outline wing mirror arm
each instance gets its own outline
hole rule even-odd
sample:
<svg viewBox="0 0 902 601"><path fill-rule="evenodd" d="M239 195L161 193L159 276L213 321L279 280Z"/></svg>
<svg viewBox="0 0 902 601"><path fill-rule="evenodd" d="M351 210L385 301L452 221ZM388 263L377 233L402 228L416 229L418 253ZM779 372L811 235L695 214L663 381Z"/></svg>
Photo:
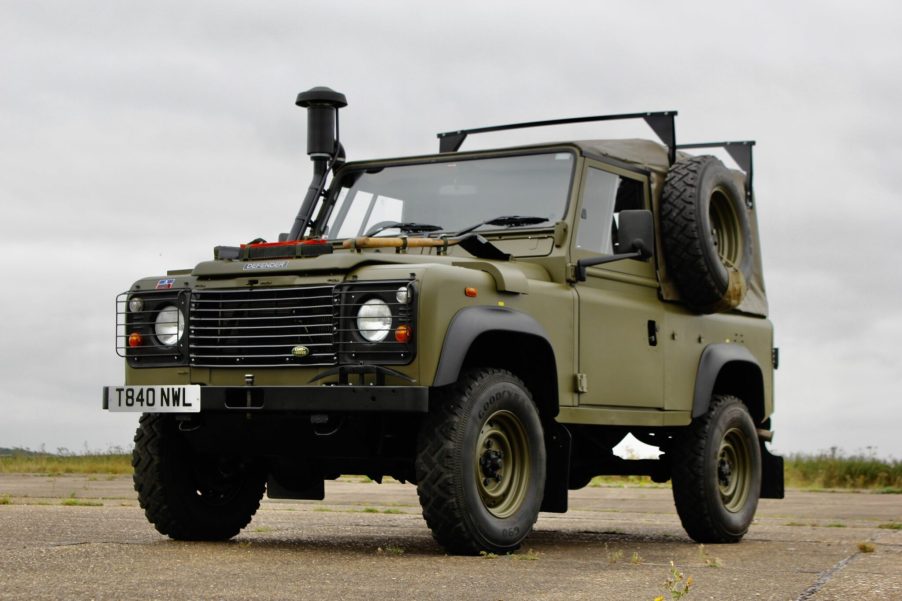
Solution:
<svg viewBox="0 0 902 601"><path fill-rule="evenodd" d="M626 210L620 212L619 223L619 236L621 240L631 240L628 245L621 244L617 254L581 259L576 262L576 281L585 281L587 267L628 259L645 260L653 256L654 232L652 212L645 210Z"/></svg>

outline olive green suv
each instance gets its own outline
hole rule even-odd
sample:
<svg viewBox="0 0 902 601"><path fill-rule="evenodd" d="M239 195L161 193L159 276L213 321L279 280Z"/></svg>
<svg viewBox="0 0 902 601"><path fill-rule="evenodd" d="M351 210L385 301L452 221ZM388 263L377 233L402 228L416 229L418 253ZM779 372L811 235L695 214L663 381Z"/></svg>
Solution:
<svg viewBox="0 0 902 601"><path fill-rule="evenodd" d="M313 180L291 228L276 241L216 247L209 262L139 280L117 298L117 350L125 360L125 384L103 388L104 409L141 412L133 456L135 489L148 518L161 533L180 540L228 540L249 523L265 492L270 498L323 499L324 480L361 473L380 483L385 476L416 485L426 522L438 543L451 553L510 552L528 536L540 511L565 512L569 490L585 487L595 475L646 475L656 482L671 480L676 509L689 536L698 542L737 542L747 533L760 497L783 497L783 463L764 446L772 438L773 373L777 360L763 282L752 181L752 142L676 145L673 112L641 113L534 122L441 133L438 154L349 163L338 139L338 111L347 104L344 95L322 86L299 94L297 104L306 108ZM640 140L573 141L478 151L459 150L468 136L489 131L616 119L643 119L664 143ZM661 450L657 459L622 459L611 451L628 434ZM687 154L686 150L720 146L741 168L729 169L714 156Z"/></svg>

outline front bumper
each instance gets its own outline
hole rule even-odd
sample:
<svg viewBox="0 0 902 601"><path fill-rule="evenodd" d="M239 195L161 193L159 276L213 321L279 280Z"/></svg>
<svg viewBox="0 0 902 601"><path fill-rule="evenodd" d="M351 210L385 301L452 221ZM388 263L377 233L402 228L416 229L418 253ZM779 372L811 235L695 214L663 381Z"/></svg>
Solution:
<svg viewBox="0 0 902 601"><path fill-rule="evenodd" d="M242 411L265 412L331 413L365 412L404 413L428 413L428 388L421 386L377 386L325 385L321 386L201 386L201 412L221 412ZM108 410L110 399L116 386L105 386L103 390L103 409Z"/></svg>

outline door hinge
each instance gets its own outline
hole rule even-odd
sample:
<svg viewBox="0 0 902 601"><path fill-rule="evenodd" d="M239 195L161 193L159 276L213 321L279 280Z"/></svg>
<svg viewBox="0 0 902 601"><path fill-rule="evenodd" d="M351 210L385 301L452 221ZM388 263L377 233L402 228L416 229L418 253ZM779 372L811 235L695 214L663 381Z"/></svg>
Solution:
<svg viewBox="0 0 902 601"><path fill-rule="evenodd" d="M576 373L576 387L578 393L588 393L588 384L587 375L584 373Z"/></svg>

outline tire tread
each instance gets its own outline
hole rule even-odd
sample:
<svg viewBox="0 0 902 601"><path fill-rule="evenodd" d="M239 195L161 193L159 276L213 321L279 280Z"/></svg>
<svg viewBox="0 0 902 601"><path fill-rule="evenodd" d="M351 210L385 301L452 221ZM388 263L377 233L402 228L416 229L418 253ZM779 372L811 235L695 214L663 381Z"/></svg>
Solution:
<svg viewBox="0 0 902 601"><path fill-rule="evenodd" d="M200 519L189 510L185 491L176 490L177 486L165 463L173 461L171 444L174 433L166 431L171 425L164 414L142 414L134 439L135 444L132 456L133 481L140 505L148 519L160 533L177 540L227 540L238 534L251 520L259 507L265 488L265 479L252 476L245 484L245 488L231 511L217 511L216 518Z"/></svg>
<svg viewBox="0 0 902 601"><path fill-rule="evenodd" d="M735 543L742 539L744 532L737 535L726 530L718 521L709 504L705 489L706 485L706 472L704 459L708 443L716 424L713 417L725 407L734 404L745 406L741 399L731 395L715 395L707 412L693 421L680 436L676 437L670 453L675 459L671 466L671 474L673 482L672 491L677 511L684 529L693 540L700 543Z"/></svg>
<svg viewBox="0 0 902 601"><path fill-rule="evenodd" d="M479 544L467 526L469 519L460 501L459 484L453 476L456 458L456 451L462 431L461 423L465 417L465 402L487 378L500 377L510 380L526 390L521 380L506 370L490 368L482 368L462 372L457 382L437 390L431 404L430 412L421 430L415 467L418 480L417 490L425 521L431 530L434 539L450 553L472 555L477 554L487 549L487 545Z"/></svg>
<svg viewBox="0 0 902 601"><path fill-rule="evenodd" d="M719 161L713 156L706 155L677 161L669 170L664 185L661 206L662 240L671 273L685 302L694 309L701 310L717 302L726 291L712 276L705 258L706 233L701 231L697 206L699 202L698 192L700 175L708 164Z"/></svg>

